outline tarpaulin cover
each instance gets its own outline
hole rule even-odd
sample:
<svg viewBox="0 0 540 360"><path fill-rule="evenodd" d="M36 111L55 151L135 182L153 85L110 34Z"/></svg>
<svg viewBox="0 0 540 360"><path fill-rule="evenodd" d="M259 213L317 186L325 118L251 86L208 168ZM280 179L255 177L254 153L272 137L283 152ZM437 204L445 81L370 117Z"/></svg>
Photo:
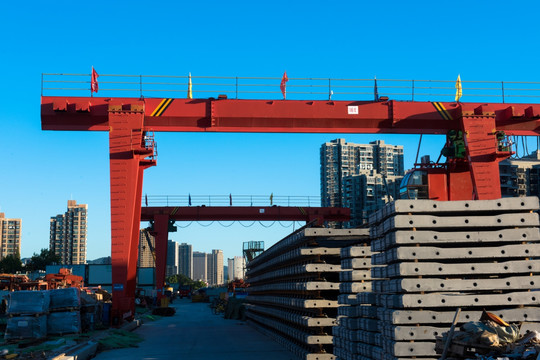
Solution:
<svg viewBox="0 0 540 360"><path fill-rule="evenodd" d="M41 315L39 316L25 316L8 318L4 337L6 340L19 339L40 339L46 337L47 333L47 315Z"/></svg>
<svg viewBox="0 0 540 360"><path fill-rule="evenodd" d="M48 291L16 291L8 294L7 298L8 304L6 312L9 314L36 314L45 313L49 311L50 297Z"/></svg>
<svg viewBox="0 0 540 360"><path fill-rule="evenodd" d="M50 290L50 310L53 310L67 308L76 308L80 307L81 303L80 296L80 290L77 288L66 288L62 289L58 289Z"/></svg>
<svg viewBox="0 0 540 360"><path fill-rule="evenodd" d="M77 311L72 311L70 312L54 312L50 313L47 317L47 333L53 335L60 335L64 334L77 333L81 332L81 324L80 313Z"/></svg>

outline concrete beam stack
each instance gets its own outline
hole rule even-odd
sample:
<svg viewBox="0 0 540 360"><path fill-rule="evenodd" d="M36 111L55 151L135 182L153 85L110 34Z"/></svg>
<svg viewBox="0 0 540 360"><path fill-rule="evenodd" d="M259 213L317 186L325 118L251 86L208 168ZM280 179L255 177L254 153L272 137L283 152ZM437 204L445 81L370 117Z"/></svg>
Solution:
<svg viewBox="0 0 540 360"><path fill-rule="evenodd" d="M250 324L273 338L304 360L332 360L336 358L332 352L332 328L336 323L340 280L339 275L341 271L340 256L341 249L368 238L368 231L364 229L344 229L302 228L277 243L247 264L247 280L250 284L247 308L247 316Z"/></svg>
<svg viewBox="0 0 540 360"><path fill-rule="evenodd" d="M540 283L540 261L534 257L540 249L539 217L534 211L538 210L538 198L508 198L495 200L438 202L429 200L397 200L370 217L372 251L381 252L372 256L372 263L382 267L374 267L371 274L375 278L386 278L390 280L374 280L372 284L372 299L378 308L378 330L382 335L382 359L438 358L435 348L436 337L449 330L455 312L458 307L462 308L460 323L478 320L483 309L496 314L508 322L540 322L540 297L536 291Z"/></svg>
<svg viewBox="0 0 540 360"><path fill-rule="evenodd" d="M357 295L362 294L372 294L372 278L371 273L373 253L368 243L365 243L342 249L341 254L341 261L342 271L340 275L340 294L338 300L340 306L338 310L339 317L337 326L333 328L334 340L334 353L340 360L379 359L382 352L380 335L377 331L377 307L366 301L362 301Z"/></svg>

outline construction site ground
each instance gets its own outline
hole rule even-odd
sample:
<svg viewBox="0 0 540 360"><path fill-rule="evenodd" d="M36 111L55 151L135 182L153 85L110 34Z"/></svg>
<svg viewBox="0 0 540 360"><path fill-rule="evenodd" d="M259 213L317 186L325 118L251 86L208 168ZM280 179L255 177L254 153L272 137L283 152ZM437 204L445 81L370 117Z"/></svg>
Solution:
<svg viewBox="0 0 540 360"><path fill-rule="evenodd" d="M170 306L176 308L176 314L170 317L164 317L156 321L146 322L133 332L144 338L137 348L127 348L110 350L96 354L95 359L100 360L146 359L150 360L165 359L202 360L218 359L225 360L231 359L238 360L296 360L296 356L271 339L255 330L243 321L226 319L221 315L213 315L208 303L193 303L188 299L176 299Z"/></svg>

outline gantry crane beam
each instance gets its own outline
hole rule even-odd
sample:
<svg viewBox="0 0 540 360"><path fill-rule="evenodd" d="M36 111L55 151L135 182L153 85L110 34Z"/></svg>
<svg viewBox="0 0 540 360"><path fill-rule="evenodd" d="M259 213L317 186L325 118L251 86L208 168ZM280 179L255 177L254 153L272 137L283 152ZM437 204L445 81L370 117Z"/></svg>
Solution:
<svg viewBox="0 0 540 360"><path fill-rule="evenodd" d="M315 225L321 225L327 221L350 221L350 209L346 208L320 207L293 207L271 206L267 207L255 206L191 206L189 207L141 207L141 221L149 221L153 223L152 234L155 238L155 254L154 259L156 267L155 275L157 291L163 289L166 269L168 230L168 225L175 221L302 221L308 223L315 222Z"/></svg>
<svg viewBox="0 0 540 360"><path fill-rule="evenodd" d="M42 97L41 113L43 130L102 131L110 131L109 112L113 109L130 111L133 105L144 106L144 129L159 132L263 132L288 133L388 133L411 134L446 134L448 130L460 128L460 120L465 113L476 115L489 114L495 118L496 130L504 131L509 135L539 135L540 104L505 104L385 101L372 102L358 101L296 101L208 99L154 99L63 97Z"/></svg>
<svg viewBox="0 0 540 360"><path fill-rule="evenodd" d="M156 164L152 147L146 144L146 132L262 132L285 133L390 133L413 134L446 134L451 130L461 130L466 135L467 165L463 182L471 188L476 199L487 199L501 197L497 162L510 154L498 152L497 131L503 131L508 135L538 135L540 124L540 104L502 104L388 101L298 101L207 99L67 97L42 97L41 104L42 130L109 131L111 198L111 252L113 267L113 324L118 324L124 319L133 317L137 252L138 248L143 174L145 169ZM168 231L168 214L156 214L154 228L161 233Z"/></svg>

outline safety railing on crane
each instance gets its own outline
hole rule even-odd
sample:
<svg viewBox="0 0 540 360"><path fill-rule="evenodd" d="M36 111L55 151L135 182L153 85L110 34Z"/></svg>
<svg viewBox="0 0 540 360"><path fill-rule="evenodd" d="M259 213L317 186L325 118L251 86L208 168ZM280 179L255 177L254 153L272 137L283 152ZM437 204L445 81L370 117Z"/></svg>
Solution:
<svg viewBox="0 0 540 360"><path fill-rule="evenodd" d="M293 196L281 195L238 195L234 194L224 195L194 195L188 194L186 195L144 195L142 201L142 205L154 207L163 206L266 206L283 206L306 207L316 207L321 206L321 196L303 196L297 195Z"/></svg>
<svg viewBox="0 0 540 360"><path fill-rule="evenodd" d="M99 92L93 96L122 97L164 97L187 98L189 87L193 98L226 97L230 99L283 99L283 94L280 88L282 77L244 77L198 76L132 75L99 74ZM380 79L313 78L289 77L286 86L286 100L372 100L382 97L404 101L454 101L456 93L456 80ZM510 103L531 102L531 99L540 98L540 82L498 81L478 81L462 80L461 84L462 90L461 102L495 102ZM91 96L91 74L49 74L42 74L41 87L42 96Z"/></svg>

